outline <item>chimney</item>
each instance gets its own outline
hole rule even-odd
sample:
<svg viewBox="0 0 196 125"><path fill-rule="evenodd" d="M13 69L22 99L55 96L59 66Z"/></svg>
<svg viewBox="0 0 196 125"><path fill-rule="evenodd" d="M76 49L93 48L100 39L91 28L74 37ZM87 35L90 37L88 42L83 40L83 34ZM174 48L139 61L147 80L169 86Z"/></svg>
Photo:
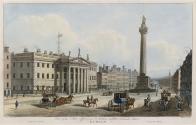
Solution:
<svg viewBox="0 0 196 125"><path fill-rule="evenodd" d="M89 61L89 55L87 53L87 61Z"/></svg>
<svg viewBox="0 0 196 125"><path fill-rule="evenodd" d="M24 52L28 52L28 49L26 48L24 48Z"/></svg>
<svg viewBox="0 0 196 125"><path fill-rule="evenodd" d="M109 66L106 66L106 70L108 73L109 69Z"/></svg>
<svg viewBox="0 0 196 125"><path fill-rule="evenodd" d="M49 55L52 55L54 53L51 51L50 50Z"/></svg>
<svg viewBox="0 0 196 125"><path fill-rule="evenodd" d="M69 51L69 58L71 55L71 51Z"/></svg>
<svg viewBox="0 0 196 125"><path fill-rule="evenodd" d="M9 47L7 46L4 47L4 52L8 52L7 53L9 52Z"/></svg>
<svg viewBox="0 0 196 125"><path fill-rule="evenodd" d="M45 49L44 54L47 54L47 51Z"/></svg>
<svg viewBox="0 0 196 125"><path fill-rule="evenodd" d="M37 49L37 53L41 53L41 50L39 49Z"/></svg>
<svg viewBox="0 0 196 125"><path fill-rule="evenodd" d="M99 66L99 72L102 72L102 68L103 67Z"/></svg>
<svg viewBox="0 0 196 125"><path fill-rule="evenodd" d="M105 64L103 64L103 70L105 70Z"/></svg>

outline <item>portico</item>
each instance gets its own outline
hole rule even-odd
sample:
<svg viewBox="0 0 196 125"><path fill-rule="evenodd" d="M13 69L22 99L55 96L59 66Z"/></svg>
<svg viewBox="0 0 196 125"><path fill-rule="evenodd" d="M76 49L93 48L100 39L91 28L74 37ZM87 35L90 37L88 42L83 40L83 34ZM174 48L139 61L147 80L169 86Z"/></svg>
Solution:
<svg viewBox="0 0 196 125"><path fill-rule="evenodd" d="M88 61L80 57L72 58L68 56L63 56L63 57L56 61L55 66L55 74L60 74L60 79L58 83L56 76L55 79L55 87L56 85L58 89L55 91L58 92L70 94L75 93L84 93L88 92L88 68L90 64Z"/></svg>

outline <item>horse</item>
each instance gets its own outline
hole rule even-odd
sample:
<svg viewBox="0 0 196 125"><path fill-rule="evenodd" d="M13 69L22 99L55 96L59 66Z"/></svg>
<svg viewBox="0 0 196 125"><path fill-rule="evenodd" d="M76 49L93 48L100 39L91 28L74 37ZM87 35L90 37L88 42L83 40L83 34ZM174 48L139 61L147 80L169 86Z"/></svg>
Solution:
<svg viewBox="0 0 196 125"><path fill-rule="evenodd" d="M87 103L89 107L90 105L89 100L83 100L83 104L85 107Z"/></svg>
<svg viewBox="0 0 196 125"><path fill-rule="evenodd" d="M135 98L130 98L129 96L127 99L127 108L130 108L128 107L133 106L134 109L134 106Z"/></svg>
<svg viewBox="0 0 196 125"><path fill-rule="evenodd" d="M95 104L97 108L97 106L98 98L94 98L93 100L89 101L89 105L93 104L93 108Z"/></svg>
<svg viewBox="0 0 196 125"><path fill-rule="evenodd" d="M46 103L50 102L49 98L47 97L43 97L40 101L40 103Z"/></svg>
<svg viewBox="0 0 196 125"><path fill-rule="evenodd" d="M144 99L144 106L145 110L150 111L152 110L152 101L151 103L148 99Z"/></svg>
<svg viewBox="0 0 196 125"><path fill-rule="evenodd" d="M67 96L69 97L65 97L65 102L70 103L72 102L72 98L75 96L72 95Z"/></svg>

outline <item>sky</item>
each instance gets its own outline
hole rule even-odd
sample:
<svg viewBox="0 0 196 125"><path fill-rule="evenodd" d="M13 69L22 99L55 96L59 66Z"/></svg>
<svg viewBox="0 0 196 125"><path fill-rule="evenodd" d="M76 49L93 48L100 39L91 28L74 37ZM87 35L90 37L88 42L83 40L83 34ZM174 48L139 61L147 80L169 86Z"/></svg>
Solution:
<svg viewBox="0 0 196 125"><path fill-rule="evenodd" d="M30 51L35 51L38 49L57 52L57 36L59 32L63 35L60 39L61 43L61 51L68 55L69 51L71 51L71 56L77 56L78 52L78 48L80 48L82 57L86 58L86 54L89 54L90 60L95 61L99 65L105 64L110 66L115 64L121 67L124 65L127 68L135 69L139 71L140 37L139 28L141 24L143 14L146 18L146 24L148 28L147 39L147 75L153 78L168 76L169 72L174 73L177 68L182 64L189 50L192 49L192 4L132 4L128 3L120 4L73 4L8 4L4 4L4 45L10 47L10 50L16 53L21 52L26 48Z"/></svg>

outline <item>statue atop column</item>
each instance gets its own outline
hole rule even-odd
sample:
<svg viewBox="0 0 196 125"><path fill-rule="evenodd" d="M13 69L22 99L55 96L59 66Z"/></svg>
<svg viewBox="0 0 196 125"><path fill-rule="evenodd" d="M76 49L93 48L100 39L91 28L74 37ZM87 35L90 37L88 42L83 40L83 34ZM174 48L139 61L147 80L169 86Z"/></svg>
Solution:
<svg viewBox="0 0 196 125"><path fill-rule="evenodd" d="M145 16L143 16L142 19L142 24L145 24L146 20Z"/></svg>

